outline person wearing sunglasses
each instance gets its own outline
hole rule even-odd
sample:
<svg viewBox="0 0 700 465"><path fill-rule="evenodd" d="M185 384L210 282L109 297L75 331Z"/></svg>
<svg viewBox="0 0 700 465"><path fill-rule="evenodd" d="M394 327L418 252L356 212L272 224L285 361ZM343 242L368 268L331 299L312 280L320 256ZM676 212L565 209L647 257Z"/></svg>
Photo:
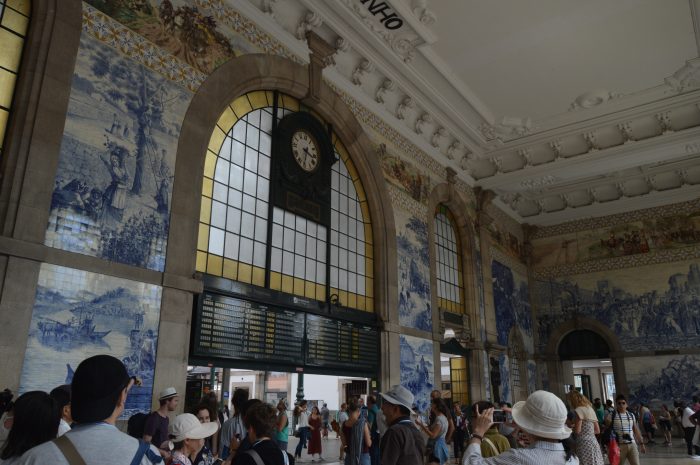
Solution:
<svg viewBox="0 0 700 465"><path fill-rule="evenodd" d="M620 450L620 461L619 465L623 465L628 460L631 465L639 465L640 461L639 456L639 452L646 453L640 430L637 424L637 420L634 414L626 410L628 405L624 395L621 394L616 397L616 410L606 418L606 425L611 425L616 437Z"/></svg>

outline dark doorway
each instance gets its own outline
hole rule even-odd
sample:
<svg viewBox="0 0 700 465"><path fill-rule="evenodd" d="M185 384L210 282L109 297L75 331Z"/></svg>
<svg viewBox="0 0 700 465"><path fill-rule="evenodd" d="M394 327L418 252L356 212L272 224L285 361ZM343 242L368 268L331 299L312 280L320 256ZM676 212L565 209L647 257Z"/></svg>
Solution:
<svg viewBox="0 0 700 465"><path fill-rule="evenodd" d="M564 337L559 345L558 354L561 360L568 360L604 358L609 357L610 349L603 337L591 330L577 330L568 334Z"/></svg>

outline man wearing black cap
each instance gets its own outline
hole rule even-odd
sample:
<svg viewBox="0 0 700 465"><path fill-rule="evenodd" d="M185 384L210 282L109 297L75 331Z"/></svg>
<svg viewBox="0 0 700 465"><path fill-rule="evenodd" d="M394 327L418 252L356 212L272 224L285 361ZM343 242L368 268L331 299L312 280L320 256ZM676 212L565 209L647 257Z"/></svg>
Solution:
<svg viewBox="0 0 700 465"><path fill-rule="evenodd" d="M133 383L121 361L109 355L97 355L84 360L75 371L71 387L71 408L72 418L77 424L73 429L57 439L43 444L27 451L17 463L23 465L69 465L83 463L88 464L115 465L130 463L138 456L140 460L133 462L142 465L161 463L162 459L156 448L120 432L115 425L116 421L123 412L128 392Z"/></svg>

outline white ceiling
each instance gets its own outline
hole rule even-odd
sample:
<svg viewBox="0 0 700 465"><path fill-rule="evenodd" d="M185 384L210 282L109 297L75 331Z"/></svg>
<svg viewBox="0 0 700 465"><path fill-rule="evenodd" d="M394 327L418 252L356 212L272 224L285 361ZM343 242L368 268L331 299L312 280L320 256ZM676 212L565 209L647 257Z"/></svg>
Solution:
<svg viewBox="0 0 700 465"><path fill-rule="evenodd" d="M308 55L304 34L311 29L336 47L335 65L324 70L325 76L391 125L442 165L454 169L465 183L494 191L496 204L521 223L545 225L700 198L700 0L292 0L225 0L280 40L302 59ZM369 9L382 9L403 19L400 29L388 30Z"/></svg>

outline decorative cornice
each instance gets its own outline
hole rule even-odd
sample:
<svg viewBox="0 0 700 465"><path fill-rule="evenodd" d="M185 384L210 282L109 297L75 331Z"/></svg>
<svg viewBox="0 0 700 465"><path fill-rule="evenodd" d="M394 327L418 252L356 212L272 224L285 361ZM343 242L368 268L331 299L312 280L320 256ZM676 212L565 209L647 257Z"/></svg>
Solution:
<svg viewBox="0 0 700 465"><path fill-rule="evenodd" d="M536 280L545 280L565 276L590 273L651 265L683 261L700 258L700 245L695 246L671 249L665 249L654 252L617 257L598 260L593 260L570 264L558 265L534 270L533 275Z"/></svg>
<svg viewBox="0 0 700 465"><path fill-rule="evenodd" d="M700 58L695 58L688 61L678 70L671 76L665 79L665 83L673 92L680 93L700 87Z"/></svg>
<svg viewBox="0 0 700 465"><path fill-rule="evenodd" d="M416 201L405 192L397 187L387 183L388 193L393 206L409 213L427 222L428 214L428 209L426 205Z"/></svg>
<svg viewBox="0 0 700 465"><path fill-rule="evenodd" d="M555 236L569 234L582 231L609 227L632 222L690 213L696 211L700 211L700 199L695 200L635 211L595 218L591 218L564 223L558 225L538 227L533 235L532 239L538 239Z"/></svg>
<svg viewBox="0 0 700 465"><path fill-rule="evenodd" d="M516 221L491 202L488 202L485 207L485 213L507 231L516 237L521 243L524 239L524 236L522 226Z"/></svg>

